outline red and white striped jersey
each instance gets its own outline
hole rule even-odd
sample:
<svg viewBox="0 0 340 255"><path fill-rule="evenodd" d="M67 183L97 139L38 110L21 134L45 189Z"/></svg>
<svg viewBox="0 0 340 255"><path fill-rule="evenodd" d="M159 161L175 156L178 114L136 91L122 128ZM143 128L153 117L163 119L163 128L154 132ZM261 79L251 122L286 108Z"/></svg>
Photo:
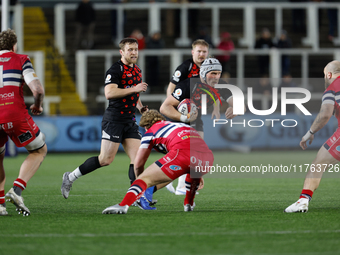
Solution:
<svg viewBox="0 0 340 255"><path fill-rule="evenodd" d="M0 123L21 119L28 114L24 100L23 93L23 87L25 83L24 78L27 74L35 73L31 61L27 55L23 55L17 54L10 51L4 50L0 52Z"/></svg>
<svg viewBox="0 0 340 255"><path fill-rule="evenodd" d="M204 141L200 136L196 130L192 128L188 125L183 123L176 123L168 121L158 121L143 135L140 148L143 148L151 150L153 148L157 151L164 153L168 153L170 150L180 149L184 149L198 151L203 152L210 151L208 147Z"/></svg>

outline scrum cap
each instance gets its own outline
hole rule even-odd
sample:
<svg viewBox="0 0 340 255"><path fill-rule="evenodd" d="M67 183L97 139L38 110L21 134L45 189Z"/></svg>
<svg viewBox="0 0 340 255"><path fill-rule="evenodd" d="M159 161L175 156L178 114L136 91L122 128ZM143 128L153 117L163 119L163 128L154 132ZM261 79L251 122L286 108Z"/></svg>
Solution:
<svg viewBox="0 0 340 255"><path fill-rule="evenodd" d="M212 71L221 71L222 73L222 67L219 61L215 58L207 58L202 64L200 68L200 76L204 79L202 80L206 81L206 74Z"/></svg>

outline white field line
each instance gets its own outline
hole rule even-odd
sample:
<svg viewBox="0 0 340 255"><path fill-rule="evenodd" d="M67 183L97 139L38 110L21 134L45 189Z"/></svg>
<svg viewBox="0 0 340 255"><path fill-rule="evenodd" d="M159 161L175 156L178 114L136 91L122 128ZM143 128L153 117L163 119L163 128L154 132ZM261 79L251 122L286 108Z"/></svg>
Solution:
<svg viewBox="0 0 340 255"><path fill-rule="evenodd" d="M89 233L61 234L51 233L15 234L6 234L4 233L0 234L0 237L15 237L22 238L26 237L31 238L57 238L57 237L61 238L82 237L143 237L172 236L226 236L249 235L254 235L252 236L261 235L280 235L303 234L315 233L317 234L340 233L340 229L336 230L314 230L292 231L256 231L242 232L238 231L222 232L207 232L175 233L167 233L163 232L155 233L109 233L105 234Z"/></svg>

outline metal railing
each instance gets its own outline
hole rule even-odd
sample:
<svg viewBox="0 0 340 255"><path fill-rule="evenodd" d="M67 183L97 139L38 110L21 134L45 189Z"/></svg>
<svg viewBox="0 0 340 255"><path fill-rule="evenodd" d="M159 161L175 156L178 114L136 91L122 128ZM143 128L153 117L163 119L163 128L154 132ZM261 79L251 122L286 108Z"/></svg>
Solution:
<svg viewBox="0 0 340 255"><path fill-rule="evenodd" d="M14 29L16 33L18 41L17 43L19 52L22 52L24 48L24 42L23 23L23 5L21 4L17 4L14 6L10 6L8 10L13 11L14 16L13 17L13 28L11 29ZM0 9L1 11L1 6Z"/></svg>
<svg viewBox="0 0 340 255"><path fill-rule="evenodd" d="M124 24L124 10L148 10L148 35L155 31L161 31L161 9L180 9L181 13L180 18L180 37L176 39L176 46L190 46L191 40L188 36L188 9L210 9L212 14L211 17L211 27L213 43L217 44L219 42L220 26L220 10L225 9L243 9L243 38L240 37L239 44L250 49L254 48L254 44L256 36L256 9L271 9L275 10L275 35L279 36L282 30L283 18L282 13L283 9L305 9L307 13L307 37L302 39L303 45L309 46L316 52L319 48L319 38L318 9L331 8L338 9L338 15L340 12L340 5L337 3L288 3L284 2L266 3L255 3L249 2L245 3L185 3L181 4L173 3L147 3L105 4L95 3L93 7L97 10L117 10L117 37L118 43L124 36L123 28ZM65 11L77 9L77 4L57 4L54 9L55 13L55 37L56 43L61 54L66 53ZM333 43L340 46L340 18L338 18L338 38L334 38Z"/></svg>
<svg viewBox="0 0 340 255"><path fill-rule="evenodd" d="M309 80L308 76L309 70L309 55L331 55L335 59L340 59L340 50L328 49L321 49L317 52L305 49L293 49L285 50L272 49L268 50L236 50L229 53L232 55L236 55L237 86L244 90L245 88L244 80L245 74L245 56L270 55L270 76L273 86L278 86L278 78L281 78L281 54L290 55L301 56L301 86L305 88L309 88ZM113 63L113 57L121 58L118 50L80 50L76 52L76 88L81 100L84 101L87 99L87 63L89 57L105 57L105 64L103 72L104 73L110 68ZM169 73L172 74L177 67L182 63L184 55L188 55L191 49L164 49L162 50L144 50L139 52L139 57L138 64L144 71L146 65L145 60L146 56L170 56ZM213 49L208 52L213 55L222 55L227 52Z"/></svg>
<svg viewBox="0 0 340 255"><path fill-rule="evenodd" d="M34 68L36 73L39 78L39 79L43 86L45 86L45 55L44 51L26 51L28 52L23 52L21 53L27 55L31 58L33 58L34 62Z"/></svg>

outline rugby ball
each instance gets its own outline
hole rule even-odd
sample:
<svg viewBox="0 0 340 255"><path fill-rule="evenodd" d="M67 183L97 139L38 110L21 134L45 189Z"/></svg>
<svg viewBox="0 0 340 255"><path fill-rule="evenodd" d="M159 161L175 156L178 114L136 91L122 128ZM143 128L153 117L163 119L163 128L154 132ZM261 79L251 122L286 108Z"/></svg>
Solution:
<svg viewBox="0 0 340 255"><path fill-rule="evenodd" d="M182 115L186 115L190 113L195 113L197 111L197 107L196 106L192 101L192 100L187 98L187 99L182 100L177 107L177 109Z"/></svg>

